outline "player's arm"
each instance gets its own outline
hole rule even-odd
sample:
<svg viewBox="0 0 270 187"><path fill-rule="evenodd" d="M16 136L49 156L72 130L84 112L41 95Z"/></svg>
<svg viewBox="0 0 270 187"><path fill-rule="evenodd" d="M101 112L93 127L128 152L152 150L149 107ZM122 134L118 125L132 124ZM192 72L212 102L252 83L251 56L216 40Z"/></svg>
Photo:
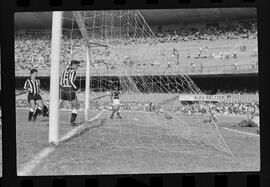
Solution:
<svg viewBox="0 0 270 187"><path fill-rule="evenodd" d="M40 79L37 79L39 88L40 88L41 84Z"/></svg>
<svg viewBox="0 0 270 187"><path fill-rule="evenodd" d="M38 84L38 88L41 90L42 90L41 85L40 79L37 79Z"/></svg>
<svg viewBox="0 0 270 187"><path fill-rule="evenodd" d="M22 92L26 93L31 91L29 83L29 82L28 78L25 82L24 87L23 86L24 91Z"/></svg>
<svg viewBox="0 0 270 187"><path fill-rule="evenodd" d="M75 91L78 91L78 86L77 86L75 81L76 79L76 72L74 71L72 71L70 75L70 83L72 87Z"/></svg>
<svg viewBox="0 0 270 187"><path fill-rule="evenodd" d="M63 78L65 71L63 72L62 73L59 79L60 85L59 83L60 88L62 88L64 84L63 83L63 79L65 78Z"/></svg>

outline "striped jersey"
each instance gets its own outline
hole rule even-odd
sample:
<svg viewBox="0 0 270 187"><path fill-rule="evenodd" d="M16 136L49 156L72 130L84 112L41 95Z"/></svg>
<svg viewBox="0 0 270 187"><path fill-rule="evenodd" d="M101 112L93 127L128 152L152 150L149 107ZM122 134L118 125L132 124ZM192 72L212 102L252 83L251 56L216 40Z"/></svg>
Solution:
<svg viewBox="0 0 270 187"><path fill-rule="evenodd" d="M120 92L118 91L113 91L111 95L113 99L119 99Z"/></svg>
<svg viewBox="0 0 270 187"><path fill-rule="evenodd" d="M66 69L63 73L61 77L60 84L60 86L65 87L71 87L75 90L78 90L78 87L75 82L76 78L76 71L73 69L69 67L69 68Z"/></svg>
<svg viewBox="0 0 270 187"><path fill-rule="evenodd" d="M38 79L32 80L34 79L29 78L31 79L27 79L24 85L24 90L26 90L31 94L39 94L40 90L40 80Z"/></svg>

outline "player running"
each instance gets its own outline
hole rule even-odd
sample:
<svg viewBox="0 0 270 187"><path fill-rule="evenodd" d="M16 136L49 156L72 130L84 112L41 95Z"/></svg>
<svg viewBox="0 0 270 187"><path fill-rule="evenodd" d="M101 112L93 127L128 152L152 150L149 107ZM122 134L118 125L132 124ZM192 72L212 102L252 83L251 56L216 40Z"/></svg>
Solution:
<svg viewBox="0 0 270 187"><path fill-rule="evenodd" d="M71 107L72 111L70 121L70 125L74 126L76 125L75 121L77 116L79 105L79 103L77 99L76 93L79 92L78 86L77 86L75 81L76 79L76 72L80 64L80 61L74 60L72 60L69 67L64 71L61 77L60 84L60 99L64 101L68 101L71 103Z"/></svg>
<svg viewBox="0 0 270 187"><path fill-rule="evenodd" d="M27 93L28 91L28 96L29 110L28 121L36 121L37 116L41 114L42 114L47 117L49 116L48 112L49 112L47 107L48 106L44 105L41 95L40 97L40 81L41 80L37 79L37 72L39 72L35 69L31 69L33 70L30 70L30 75L31 77L27 79L24 85L24 89ZM36 107L37 104L37 109Z"/></svg>
<svg viewBox="0 0 270 187"><path fill-rule="evenodd" d="M113 104L112 105L112 113L110 117L112 120L113 118L115 113L117 113L118 118L121 119L120 112L119 114L120 104L120 92L118 88L116 87L115 87L111 94L111 100Z"/></svg>

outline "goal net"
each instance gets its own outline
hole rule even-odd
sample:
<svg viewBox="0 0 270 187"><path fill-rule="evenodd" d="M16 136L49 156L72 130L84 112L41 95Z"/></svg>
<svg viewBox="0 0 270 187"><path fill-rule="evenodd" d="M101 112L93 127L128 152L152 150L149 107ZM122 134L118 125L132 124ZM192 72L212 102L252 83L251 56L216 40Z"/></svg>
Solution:
<svg viewBox="0 0 270 187"><path fill-rule="evenodd" d="M96 111L103 113L98 117L105 120L105 124L91 136L92 142L107 138L111 148L120 149L135 149L152 150L166 152L182 152L207 154L218 153L225 153L232 156L232 153L223 138L214 120L210 120L207 106L203 101L189 107L204 107L206 114L196 114L188 112L186 105L179 101L179 94L201 94L200 90L188 75L174 69L171 65L177 60L173 55L169 57L164 54L172 50L168 44L164 44L159 41L143 16L138 10L106 10L102 11L77 11L64 14L62 22L61 59L61 71L73 58L82 62L77 74L77 80L81 91L78 95L81 110L85 112L78 116L80 121L91 121ZM117 87L120 91L120 110L121 120L110 118L112 108L111 91ZM121 137L123 141L110 141L116 136ZM68 102L65 107L68 108Z"/></svg>

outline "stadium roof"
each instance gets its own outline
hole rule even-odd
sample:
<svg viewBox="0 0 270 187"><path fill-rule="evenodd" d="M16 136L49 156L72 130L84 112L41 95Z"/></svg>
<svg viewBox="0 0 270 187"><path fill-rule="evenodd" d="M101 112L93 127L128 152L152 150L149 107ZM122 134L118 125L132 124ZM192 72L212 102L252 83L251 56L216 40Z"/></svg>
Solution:
<svg viewBox="0 0 270 187"><path fill-rule="evenodd" d="M149 25L179 24L184 24L204 22L223 21L228 22L233 20L237 20L256 19L256 8L213 8L211 9L173 9L167 10L163 9L157 10L142 10L140 11L146 20ZM15 29L45 29L51 27L51 20L52 12L25 12L23 13L17 13L15 16ZM71 17L71 12L65 12L65 17Z"/></svg>

